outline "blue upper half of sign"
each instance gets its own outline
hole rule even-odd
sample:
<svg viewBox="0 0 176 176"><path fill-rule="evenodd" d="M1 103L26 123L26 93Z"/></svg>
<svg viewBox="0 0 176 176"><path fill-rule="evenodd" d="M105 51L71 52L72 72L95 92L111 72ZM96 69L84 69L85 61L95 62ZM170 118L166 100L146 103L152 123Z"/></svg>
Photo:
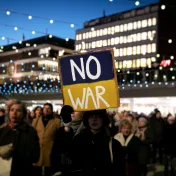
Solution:
<svg viewBox="0 0 176 176"><path fill-rule="evenodd" d="M113 58L110 50L107 50L99 52L94 52L80 55L76 55L65 57L60 59L60 69L62 77L62 81L63 85L70 85L82 83L89 83L113 79L114 77Z"/></svg>

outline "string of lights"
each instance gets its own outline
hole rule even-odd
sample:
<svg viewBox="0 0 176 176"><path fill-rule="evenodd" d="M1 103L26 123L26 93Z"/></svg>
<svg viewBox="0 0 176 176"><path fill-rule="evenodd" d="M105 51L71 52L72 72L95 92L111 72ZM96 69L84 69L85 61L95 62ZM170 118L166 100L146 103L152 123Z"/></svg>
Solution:
<svg viewBox="0 0 176 176"><path fill-rule="evenodd" d="M16 14L24 16L27 16L29 20L32 20L33 18L37 19L46 20L44 21L49 21L50 24L53 24L54 22L58 23L69 24L71 28L76 27L74 26L78 26L80 25L69 22L55 19L51 18L38 16L30 14L29 14L22 12L15 11L8 9L10 10L0 8L0 12L1 11L6 13L6 15Z"/></svg>

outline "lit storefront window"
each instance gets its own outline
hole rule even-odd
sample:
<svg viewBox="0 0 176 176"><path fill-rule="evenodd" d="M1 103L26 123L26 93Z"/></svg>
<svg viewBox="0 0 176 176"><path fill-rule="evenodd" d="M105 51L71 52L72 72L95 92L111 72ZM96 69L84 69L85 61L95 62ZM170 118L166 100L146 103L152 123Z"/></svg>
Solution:
<svg viewBox="0 0 176 176"><path fill-rule="evenodd" d="M139 33L137 33L137 41L141 41L141 34Z"/></svg>
<svg viewBox="0 0 176 176"><path fill-rule="evenodd" d="M123 36L121 36L120 39L120 44L124 43L123 42Z"/></svg>
<svg viewBox="0 0 176 176"><path fill-rule="evenodd" d="M92 36L92 32L89 32L89 38L93 37Z"/></svg>
<svg viewBox="0 0 176 176"><path fill-rule="evenodd" d="M82 40L82 34L79 34L79 40Z"/></svg>
<svg viewBox="0 0 176 176"><path fill-rule="evenodd" d="M128 37L124 36L124 41L122 42L127 43L127 38Z"/></svg>
<svg viewBox="0 0 176 176"><path fill-rule="evenodd" d="M140 67L141 66L142 67L146 67L147 65L147 63L146 58L142 58L141 61Z"/></svg>
<svg viewBox="0 0 176 176"><path fill-rule="evenodd" d="M130 34L128 37L128 43L131 43L132 42L132 38Z"/></svg>
<svg viewBox="0 0 176 176"><path fill-rule="evenodd" d="M103 30L101 28L100 30L100 36L104 35L103 34Z"/></svg>
<svg viewBox="0 0 176 176"><path fill-rule="evenodd" d="M120 56L123 56L123 48L120 48Z"/></svg>
<svg viewBox="0 0 176 176"><path fill-rule="evenodd" d="M132 63L132 68L136 68L136 60L133 60Z"/></svg>
<svg viewBox="0 0 176 176"><path fill-rule="evenodd" d="M92 31L92 37L96 37L96 31Z"/></svg>
<svg viewBox="0 0 176 176"><path fill-rule="evenodd" d="M136 46L133 46L133 55L136 55L137 54L137 50Z"/></svg>
<svg viewBox="0 0 176 176"><path fill-rule="evenodd" d="M141 46L139 44L137 47L137 54L141 54Z"/></svg>
<svg viewBox="0 0 176 176"><path fill-rule="evenodd" d="M77 42L79 39L79 35L77 33L76 38Z"/></svg>
<svg viewBox="0 0 176 176"><path fill-rule="evenodd" d="M91 49L92 45L93 44L89 43L89 49Z"/></svg>
<svg viewBox="0 0 176 176"><path fill-rule="evenodd" d="M141 54L144 54L145 55L147 51L147 46L146 45L142 45L141 48Z"/></svg>
<svg viewBox="0 0 176 176"><path fill-rule="evenodd" d="M116 60L115 65L116 69L118 69L118 62Z"/></svg>
<svg viewBox="0 0 176 176"><path fill-rule="evenodd" d="M147 61L147 65L150 69L152 65L152 62L151 58L148 58Z"/></svg>
<svg viewBox="0 0 176 176"><path fill-rule="evenodd" d="M123 48L123 55L126 56L127 54L127 48Z"/></svg>
<svg viewBox="0 0 176 176"><path fill-rule="evenodd" d="M111 44L111 39L108 39L108 46L112 45Z"/></svg>
<svg viewBox="0 0 176 176"><path fill-rule="evenodd" d="M147 47L147 53L151 53L151 44L148 44Z"/></svg>
<svg viewBox="0 0 176 176"><path fill-rule="evenodd" d="M96 46L96 42L92 42L92 48L95 48Z"/></svg>
<svg viewBox="0 0 176 176"><path fill-rule="evenodd" d="M77 44L75 50L76 48L76 52L79 48L79 46Z"/></svg>
<svg viewBox="0 0 176 176"><path fill-rule="evenodd" d="M108 29L108 34L112 34L112 31L110 26Z"/></svg>
<svg viewBox="0 0 176 176"><path fill-rule="evenodd" d="M147 40L147 32L143 32L141 36L142 41L143 40Z"/></svg>
<svg viewBox="0 0 176 176"><path fill-rule="evenodd" d="M86 33L86 39L90 38L89 37L89 33L87 31Z"/></svg>
<svg viewBox="0 0 176 176"><path fill-rule="evenodd" d="M88 49L88 43L86 43L86 49Z"/></svg>
<svg viewBox="0 0 176 176"><path fill-rule="evenodd" d="M97 32L97 37L101 36L100 35L100 30L95 31Z"/></svg>
<svg viewBox="0 0 176 176"><path fill-rule="evenodd" d="M86 34L84 32L83 34L83 39L87 38L86 37Z"/></svg>

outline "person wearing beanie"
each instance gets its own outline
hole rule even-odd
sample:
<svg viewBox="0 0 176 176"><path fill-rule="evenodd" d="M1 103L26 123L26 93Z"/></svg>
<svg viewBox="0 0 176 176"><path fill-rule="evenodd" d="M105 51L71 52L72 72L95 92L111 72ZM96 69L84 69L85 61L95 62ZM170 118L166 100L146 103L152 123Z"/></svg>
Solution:
<svg viewBox="0 0 176 176"><path fill-rule="evenodd" d="M73 108L72 107L68 105L64 105L61 110L60 115L60 116L63 121L63 126L56 131L56 133L52 149L51 154L51 163L52 173L53 175L57 175L62 174L63 176L67 176L71 171L72 162L70 154L72 141L74 136L74 132L72 128L71 129L72 121L72 116L74 112Z"/></svg>
<svg viewBox="0 0 176 176"><path fill-rule="evenodd" d="M53 107L51 103L45 103L43 107L43 111L42 115L32 121L32 126L37 130L40 141L40 158L37 163L34 164L34 176L42 176L43 170L44 167L44 175L47 176L51 176L51 160L50 155L53 145L54 138L56 134L57 129L61 128L60 127L60 119L56 118L54 115L53 111Z"/></svg>
<svg viewBox="0 0 176 176"><path fill-rule="evenodd" d="M80 172L76 174L83 176L100 176L104 175L113 176L118 175L125 176L125 168L123 152L122 148L119 142L111 138L109 133L107 131L109 123L109 118L105 109L101 110L97 110L89 111L84 112L83 117L83 122L86 129L73 138L73 142L72 151L73 163L73 167L75 171Z"/></svg>

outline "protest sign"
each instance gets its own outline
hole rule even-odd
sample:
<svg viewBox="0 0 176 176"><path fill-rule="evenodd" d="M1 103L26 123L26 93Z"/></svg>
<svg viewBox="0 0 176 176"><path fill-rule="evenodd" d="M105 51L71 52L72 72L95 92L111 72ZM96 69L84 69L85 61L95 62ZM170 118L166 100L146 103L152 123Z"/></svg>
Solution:
<svg viewBox="0 0 176 176"><path fill-rule="evenodd" d="M98 51L87 53L62 57L59 60L59 68L62 87L63 97L65 105L69 105L73 107L75 111L83 111L101 109L114 108L119 107L120 102L119 97L116 72L115 70L114 57L113 50L105 50L101 51Z"/></svg>

